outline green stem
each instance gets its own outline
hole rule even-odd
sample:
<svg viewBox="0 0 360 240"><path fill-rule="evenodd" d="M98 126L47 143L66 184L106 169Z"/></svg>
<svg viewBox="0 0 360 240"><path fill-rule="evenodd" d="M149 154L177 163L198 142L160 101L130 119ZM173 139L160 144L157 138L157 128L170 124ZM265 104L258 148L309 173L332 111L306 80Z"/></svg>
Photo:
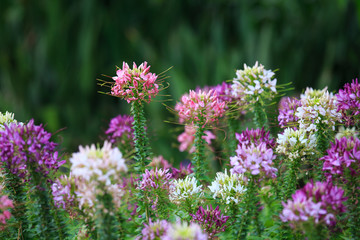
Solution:
<svg viewBox="0 0 360 240"><path fill-rule="evenodd" d="M134 158L135 162L134 166L136 173L141 174L145 171L146 166L150 163L150 147L149 140L146 133L146 120L144 112L144 107L140 102L134 101L136 102L132 102L131 109L131 114L134 119L133 127L134 131L134 140L135 154Z"/></svg>
<svg viewBox="0 0 360 240"><path fill-rule="evenodd" d="M254 121L257 128L261 128L264 127L265 131L267 131L269 130L269 126L267 114L265 109L261 102L262 101L257 101L254 105Z"/></svg>
<svg viewBox="0 0 360 240"><path fill-rule="evenodd" d="M98 201L100 202L102 206L98 206L96 214L96 220L97 234L98 238L96 239L102 239L107 240L118 239L117 227L117 223L116 219L114 215L114 208L112 195L106 192L104 194L98 195L97 196Z"/></svg>
<svg viewBox="0 0 360 240"><path fill-rule="evenodd" d="M200 120L199 122L201 123L196 124L196 129L194 145L196 150L195 149L193 160L194 167L195 173L195 178L200 181L203 180L208 180L205 175L206 171L206 164L204 160L205 153L204 152L206 142L203 138L204 134L205 135L204 131L204 127L202 125Z"/></svg>
<svg viewBox="0 0 360 240"><path fill-rule="evenodd" d="M288 169L285 176L283 188L285 189L282 200L284 201L288 200L291 196L296 190L297 181L296 177L296 173L299 171L300 163L301 158L298 158L294 159L290 159L290 162L286 165L288 165Z"/></svg>

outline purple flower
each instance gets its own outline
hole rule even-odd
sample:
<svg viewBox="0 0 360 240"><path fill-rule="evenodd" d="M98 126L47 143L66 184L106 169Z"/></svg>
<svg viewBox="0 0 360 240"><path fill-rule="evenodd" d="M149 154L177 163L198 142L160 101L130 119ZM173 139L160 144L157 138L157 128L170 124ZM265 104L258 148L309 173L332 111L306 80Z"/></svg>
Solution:
<svg viewBox="0 0 360 240"><path fill-rule="evenodd" d="M331 143L331 148L327 150L327 155L319 159L324 161L323 170L328 178L329 180L336 176L343 176L345 169L349 170L351 175L356 176L360 174L360 139L352 137L348 138L344 137L340 139L335 139L335 143Z"/></svg>
<svg viewBox="0 0 360 240"><path fill-rule="evenodd" d="M76 201L74 189L75 189L76 183L74 182L77 180L70 175L68 178L66 175L62 175L60 178L55 180L51 187L54 203L56 207L65 209L71 216L76 216L76 210L73 208L79 204Z"/></svg>
<svg viewBox="0 0 360 240"><path fill-rule="evenodd" d="M137 240L147 240L162 239L166 234L168 230L171 226L172 225L165 220L159 220L159 218L156 222L152 222L150 218L149 224L144 224L144 227L142 231L141 232L141 237L138 237Z"/></svg>
<svg viewBox="0 0 360 240"><path fill-rule="evenodd" d="M351 84L347 83L344 85L344 89L340 89L338 94L336 94L338 105L337 112L341 112L343 120L347 126L354 125L358 124L360 120L360 84L358 83L358 79L354 80L353 79Z"/></svg>
<svg viewBox="0 0 360 240"><path fill-rule="evenodd" d="M35 171L40 172L46 177L53 170L55 171L66 162L59 159L57 150L55 151L57 144L50 141L51 134L45 131L41 125L34 125L34 121L30 120L28 124L10 124L9 126L5 125L5 129L0 132L0 159L10 171L12 173L22 177L26 176L30 167L35 169Z"/></svg>
<svg viewBox="0 0 360 240"><path fill-rule="evenodd" d="M227 102L231 102L233 99L233 97L231 93L232 90L231 85L230 83L222 82L222 83L217 85L211 88L214 89L218 94L218 98L222 101Z"/></svg>
<svg viewBox="0 0 360 240"><path fill-rule="evenodd" d="M117 142L123 143L129 139L131 143L132 142L134 129L133 131L132 127L133 125L133 121L134 121L132 116L124 115L119 115L110 120L109 127L106 131L105 134L107 134L110 141L113 144Z"/></svg>
<svg viewBox="0 0 360 240"><path fill-rule="evenodd" d="M280 100L279 107L279 112L278 119L280 127L284 128L287 127L294 125L299 119L295 114L297 110L297 108L301 106L301 101L296 98L284 97Z"/></svg>
<svg viewBox="0 0 360 240"><path fill-rule="evenodd" d="M192 164L190 163L186 165L183 165L183 163L180 163L180 169L178 169L173 167L172 170L172 178L175 179L182 179L189 175L189 174L193 173L192 167L193 168Z"/></svg>
<svg viewBox="0 0 360 240"><path fill-rule="evenodd" d="M170 170L168 169L164 169L166 170L156 168L155 170L153 169L150 170L146 169L144 174L142 174L142 180L140 183L138 188L142 190L152 191L153 189L157 189L159 188L164 189L168 189L170 181L172 174L168 172Z"/></svg>
<svg viewBox="0 0 360 240"><path fill-rule="evenodd" d="M293 228L300 227L303 222L313 221L312 224L324 224L333 226L336 222L336 215L346 211L345 207L343 203L348 199L344 197L344 191L336 186L333 186L331 182L316 182L315 184L311 181L305 185L305 187L295 192L292 196L292 200L288 200L287 203L282 203L284 207L280 217L283 222L290 222L290 224Z"/></svg>
<svg viewBox="0 0 360 240"><path fill-rule="evenodd" d="M192 222L198 223L208 234L208 236L211 240L215 235L221 232L224 232L227 226L225 226L226 223L229 218L229 216L224 216L218 206L214 209L213 209L212 205L207 205L205 210L201 205L195 215L193 214L189 214L193 217Z"/></svg>
<svg viewBox="0 0 360 240"><path fill-rule="evenodd" d="M245 145L249 146L253 143L257 145L263 142L266 144L267 148L274 148L276 143L274 138L270 139L269 134L270 136L270 131L266 132L264 128L264 127L260 129L252 129L248 130L248 128L240 134L239 133L235 133L236 138L239 142L240 145Z"/></svg>

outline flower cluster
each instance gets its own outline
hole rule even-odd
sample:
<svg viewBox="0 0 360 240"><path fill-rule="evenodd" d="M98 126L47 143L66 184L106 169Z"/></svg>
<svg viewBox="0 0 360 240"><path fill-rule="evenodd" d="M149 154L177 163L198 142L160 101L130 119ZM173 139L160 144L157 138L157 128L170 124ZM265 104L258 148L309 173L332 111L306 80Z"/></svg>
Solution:
<svg viewBox="0 0 360 240"><path fill-rule="evenodd" d="M226 204L231 204L231 203L235 204L239 203L242 199L246 190L245 183L245 182L242 175L238 174L232 174L231 172L229 176L228 174L226 168L224 173L220 172L217 173L215 180L210 184L209 188L213 195L213 198L220 198L220 201L224 202Z"/></svg>
<svg viewBox="0 0 360 240"><path fill-rule="evenodd" d="M114 143L119 143L123 144L128 141L132 142L134 129L132 129L134 120L132 116L126 115L119 115L110 120L109 127L105 132L108 136L109 141L114 144Z"/></svg>
<svg viewBox="0 0 360 240"><path fill-rule="evenodd" d="M192 166L192 164L190 163L185 165L182 163L180 163L180 165L179 169L175 168L172 168L172 178L175 179L180 179L184 178L190 174L193 173Z"/></svg>
<svg viewBox="0 0 360 240"><path fill-rule="evenodd" d="M150 164L148 165L154 168L157 168L168 169L172 168L172 165L161 155L154 157L153 158Z"/></svg>
<svg viewBox="0 0 360 240"><path fill-rule="evenodd" d="M335 136L336 139L341 139L343 137L352 137L357 138L359 133L360 132L356 131L356 128L355 127L351 128L345 128L344 126L340 126L338 130L338 132Z"/></svg>
<svg viewBox="0 0 360 240"><path fill-rule="evenodd" d="M217 92L213 90L206 92L200 90L197 92L190 90L189 94L182 95L181 102L175 106L175 110L178 112L180 119L179 118L180 123L188 122L192 124L197 123L204 125L218 120L218 118L222 117L225 111L226 102L221 101L218 97Z"/></svg>
<svg viewBox="0 0 360 240"><path fill-rule="evenodd" d="M8 125L11 123L17 123L17 122L14 118L14 113L11 113L6 111L6 113L4 114L0 112L0 130L4 130L5 127L4 126L5 124Z"/></svg>
<svg viewBox="0 0 360 240"><path fill-rule="evenodd" d="M4 226L5 224L6 226L6 220L11 218L11 214L9 210L12 208L14 208L13 201L8 198L8 196L4 195L2 196L0 196L0 230L3 230Z"/></svg>
<svg viewBox="0 0 360 240"><path fill-rule="evenodd" d="M62 175L61 177L55 180L51 187L54 203L56 207L65 209L70 215L71 216L76 216L76 212L73 207L78 206L78 204L75 195L76 179L70 175L71 176Z"/></svg>
<svg viewBox="0 0 360 240"><path fill-rule="evenodd" d="M149 240L162 239L166 236L167 232L171 226L171 224L165 220L159 220L159 218L156 222L152 222L152 220L150 219L148 224L146 224L145 222L144 227L141 232L141 237L135 238L138 240Z"/></svg>
<svg viewBox="0 0 360 240"><path fill-rule="evenodd" d="M48 176L50 171L56 170L67 161L61 161L58 157L58 153L55 149L57 145L56 143L50 141L51 134L45 131L42 125L34 125L34 121L30 120L27 124L10 124L9 126L5 125L5 129L0 132L0 159L10 171L12 173L17 175L22 178L26 175L27 169L32 168L37 172L42 173L45 177Z"/></svg>
<svg viewBox="0 0 360 240"><path fill-rule="evenodd" d="M93 214L94 209L91 209L97 201L97 196L102 195L106 193L112 196L115 206L119 206L120 204L119 200L123 193L122 192L118 185L122 181L120 174L127 171L127 167L120 151L116 148L111 148L111 143L105 141L102 148L98 148L93 144L91 147L87 146L85 148L81 146L79 148L79 152L73 153L70 159L72 165L70 170L73 177L77 178L76 185L76 192L79 202L79 207L89 214Z"/></svg>
<svg viewBox="0 0 360 240"><path fill-rule="evenodd" d="M280 127L284 128L285 127L293 127L297 126L297 121L300 119L294 114L296 114L297 108L301 106L301 101L296 98L284 97L280 100L279 107L279 111L278 120Z"/></svg>
<svg viewBox="0 0 360 240"><path fill-rule="evenodd" d="M303 222L311 221L314 224L320 224L324 222L328 225L334 225L336 222L336 215L345 211L345 207L343 203L348 198L343 197L344 191L336 186L333 186L331 182L318 182L314 183L309 181L302 189L296 191L292 196L292 200L290 200L286 203L283 202L284 209L280 215L281 220L284 222L290 222L291 226L295 227Z"/></svg>
<svg viewBox="0 0 360 240"><path fill-rule="evenodd" d="M197 214L189 214L193 217L192 222L198 223L202 228L206 232L208 233L208 236L211 240L217 234L221 232L224 232L227 227L226 225L225 225L230 216L224 216L218 206L214 209L213 209L212 205L206 207L206 211L201 205L196 213Z"/></svg>
<svg viewBox="0 0 360 240"><path fill-rule="evenodd" d="M191 223L189 224L186 222L180 223L182 222L178 222L176 223L171 225L171 226L168 230L166 235L161 239L166 240L206 240L208 239L207 234L203 232L203 231L199 225L195 223Z"/></svg>
<svg viewBox="0 0 360 240"><path fill-rule="evenodd" d="M244 70L236 70L236 78L233 79L232 89L232 93L235 98L238 98L245 95L247 100L253 103L259 99L259 97L271 99L276 91L276 85L277 79L273 79L275 74L273 71L264 69L264 66L260 64L260 66L257 61L253 67L249 67L244 63Z"/></svg>
<svg viewBox="0 0 360 240"><path fill-rule="evenodd" d="M150 68L147 64L147 62L142 63L139 67L133 62L133 69L130 69L127 63L123 62L122 70L119 67L116 73L118 75L112 78L115 82L111 89L111 94L114 96L120 97L124 99L129 103L135 101L139 102L144 101L150 102L152 98L158 94L159 90L159 86L155 83L158 77L156 74L149 72Z"/></svg>
<svg viewBox="0 0 360 240"><path fill-rule="evenodd" d="M192 125L186 125L185 128L185 132L181 133L178 137L177 139L179 142L180 143L179 150L182 152L186 150L190 153L191 153L195 152L194 139L195 141L196 126ZM204 131L204 133L205 135L201 137L210 145L211 144L211 140L215 139L217 137L210 131Z"/></svg>
<svg viewBox="0 0 360 240"><path fill-rule="evenodd" d="M231 169L231 173L242 174L249 173L252 175L261 175L259 176L265 175L271 178L275 178L277 170L276 168L272 167L273 161L276 157L273 153L272 149L267 147L265 143L263 142L256 146L252 142L250 146L243 145L239 145L236 151L237 155L230 158L230 163L233 168Z"/></svg>
<svg viewBox="0 0 360 240"><path fill-rule="evenodd" d="M302 158L307 155L313 155L316 150L316 142L317 140L315 134L307 132L303 129L295 130L291 128L286 128L282 134L278 134L278 138L277 141L278 145L276 151L285 155L291 160L297 159L298 158Z"/></svg>
<svg viewBox="0 0 360 240"><path fill-rule="evenodd" d="M248 128L240 134L235 132L235 136L237 140L238 140L240 145L250 146L253 142L255 144L265 143L268 148L274 148L276 143L275 144L275 139L269 137L270 133L270 131L266 132L264 128L264 127L260 129L252 129L248 130Z"/></svg>
<svg viewBox="0 0 360 240"><path fill-rule="evenodd" d="M338 94L336 94L336 95L338 102L338 106L337 110L342 114L342 118L347 126L357 124L359 124L360 118L360 84L358 83L358 79L351 81L351 84L347 83L344 85L344 89L340 89Z"/></svg>
<svg viewBox="0 0 360 240"><path fill-rule="evenodd" d="M168 189L169 185L172 175L173 174L169 173L169 169L151 169L150 172L147 168L142 176L142 180L139 184L138 188L142 190L151 191L154 189Z"/></svg>
<svg viewBox="0 0 360 240"><path fill-rule="evenodd" d="M170 187L170 194L169 198L171 202L173 202L177 204L180 204L187 200L187 199L190 200L194 198L198 197L202 195L202 185L197 186L197 181L195 177L190 177L188 176L184 179L179 179L172 181L172 183Z"/></svg>
<svg viewBox="0 0 360 240"><path fill-rule="evenodd" d="M337 112L337 101L335 96L327 91L327 87L322 90L314 90L311 88L307 88L305 92L301 97L301 106L298 107L295 115L299 118L299 127L307 130L305 131L313 131L326 130L327 128L331 128L335 131L335 123L341 121L341 113Z"/></svg>
<svg viewBox="0 0 360 240"><path fill-rule="evenodd" d="M344 137L340 139L335 139L335 143L331 143L331 148L327 150L327 155L319 159L324 161L323 168L324 173L328 178L332 178L337 176L341 176L348 170L352 176L356 176L360 174L360 139L352 137L348 138Z"/></svg>
<svg viewBox="0 0 360 240"><path fill-rule="evenodd" d="M217 92L218 96L218 97L221 101L229 103L233 101L234 100L233 96L231 92L232 92L231 84L230 83L222 82L222 83L215 86L212 88Z"/></svg>

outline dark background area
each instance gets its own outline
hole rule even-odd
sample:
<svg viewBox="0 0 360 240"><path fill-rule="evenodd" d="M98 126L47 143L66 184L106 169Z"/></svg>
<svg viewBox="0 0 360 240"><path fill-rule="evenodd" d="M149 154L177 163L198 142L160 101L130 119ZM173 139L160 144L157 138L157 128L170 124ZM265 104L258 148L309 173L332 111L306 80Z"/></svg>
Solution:
<svg viewBox="0 0 360 240"><path fill-rule="evenodd" d="M174 146L176 142L175 125L164 123L164 120L174 121L174 117L162 104L173 106L183 93L198 86L213 85L235 78L235 70L243 67L244 62L252 67L257 59L267 69L279 69L276 75L279 84L291 82L295 90L289 94L301 92L306 86L321 88L328 86L330 91L336 91L346 83L360 76L360 2L353 0L236 0L218 0L208 1L186 0L141 0L137 1L93 0L47 0L43 1L27 0L0 0L0 112L13 111L17 120L24 121L34 118L37 124L44 123L48 131L55 133L58 129L66 128L57 135L65 152L77 151L78 146L98 142L110 119L119 114L129 113L129 105L123 100L97 93L102 90L97 84L97 80L103 74L111 76L115 75L115 65L121 66L123 61L140 63L147 60L151 66L151 72L158 73L172 66L174 67L168 72L170 87L161 94L172 96L155 97L155 101L146 106L151 142L155 153L164 155L168 159L175 159L182 156Z"/></svg>

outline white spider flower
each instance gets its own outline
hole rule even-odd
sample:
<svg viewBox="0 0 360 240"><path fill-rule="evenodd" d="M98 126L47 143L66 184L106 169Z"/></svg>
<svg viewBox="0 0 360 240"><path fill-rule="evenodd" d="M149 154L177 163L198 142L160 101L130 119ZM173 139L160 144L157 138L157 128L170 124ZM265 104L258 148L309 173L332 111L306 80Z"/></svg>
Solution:
<svg viewBox="0 0 360 240"><path fill-rule="evenodd" d="M345 128L344 126L340 126L339 129L338 133L335 136L335 138L340 140L340 139L344 137L349 138L351 137L358 138L359 134L359 132L355 130L357 129L355 127L351 128Z"/></svg>
<svg viewBox="0 0 360 240"><path fill-rule="evenodd" d="M238 174L232 174L231 172L229 176L228 174L226 168L224 173L220 172L217 173L216 176L215 180L210 184L212 185L208 187L213 194L213 198L220 198L221 201L227 204L234 203L238 203L241 201L246 189L244 185L244 180L242 175Z"/></svg>
<svg viewBox="0 0 360 240"><path fill-rule="evenodd" d="M9 113L11 112L6 111L6 113L4 114L0 112L0 130L4 130L5 129L4 124L9 125L10 123L14 123L18 122L14 119L14 113Z"/></svg>
<svg viewBox="0 0 360 240"><path fill-rule="evenodd" d="M111 143L105 141L102 148L96 148L94 144L91 147L87 146L85 148L81 146L79 148L79 152L73 154L69 161L72 163L71 172L74 177L82 178L87 181L92 180L102 182L106 185L116 184L120 179L120 172L127 172L127 167L125 164L125 160L122 155L118 148L111 148Z"/></svg>
<svg viewBox="0 0 360 240"><path fill-rule="evenodd" d="M277 140L278 146L276 150L279 153L281 153L289 157L290 160L293 160L297 158L301 158L307 155L313 155L316 150L316 137L314 133L305 131L304 129L295 130L291 128L286 128L282 134L278 134L278 138Z"/></svg>
<svg viewBox="0 0 360 240"><path fill-rule="evenodd" d="M337 98L333 94L328 92L326 88L319 90L314 90L311 88L307 88L304 94L301 95L301 106L297 108L297 112L295 114L299 119L299 127L304 129L307 131L312 131L327 130L323 128L331 128L335 131L335 123L341 121L341 113L337 111Z"/></svg>
<svg viewBox="0 0 360 240"><path fill-rule="evenodd" d="M250 67L244 64L244 70L237 70L236 75L237 77L233 79L233 83L231 87L232 89L232 95L236 98L241 97L245 94L247 100L251 100L252 102L257 101L260 96L271 99L277 91L276 92L276 87L277 79L273 78L275 74L273 71L264 69L264 66L260 64L260 66L257 61L253 67Z"/></svg>
<svg viewBox="0 0 360 240"><path fill-rule="evenodd" d="M187 199L195 197L199 197L203 195L202 190L202 185L197 186L197 181L195 177L190 177L188 176L184 179L182 179L174 180L171 185L170 190L170 197L169 195L170 201L171 201L177 204L181 203Z"/></svg>

